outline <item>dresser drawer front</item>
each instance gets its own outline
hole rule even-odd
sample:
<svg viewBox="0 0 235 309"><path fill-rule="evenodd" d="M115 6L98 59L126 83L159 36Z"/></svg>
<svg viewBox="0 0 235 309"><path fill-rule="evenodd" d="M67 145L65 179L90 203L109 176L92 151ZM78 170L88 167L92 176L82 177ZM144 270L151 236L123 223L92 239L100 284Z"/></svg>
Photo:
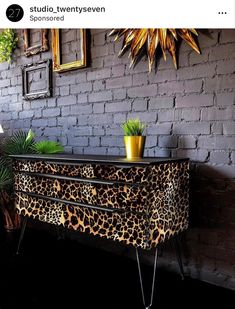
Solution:
<svg viewBox="0 0 235 309"><path fill-rule="evenodd" d="M43 198L29 196L25 193L17 192L15 197L16 207L19 213L19 214L51 224L60 225L73 230L88 233L97 236L122 242L126 244L145 249L149 247L149 237L147 227L149 223L147 217L142 215L129 212L121 213L112 213L102 210L91 209L86 207L81 207L70 205L66 203L58 202Z"/></svg>
<svg viewBox="0 0 235 309"><path fill-rule="evenodd" d="M135 166L128 166L122 165L124 166L116 165L95 165L94 168L94 174L96 178L106 180L114 181L118 181L128 183L143 183L143 184L147 182L148 174L147 167Z"/></svg>
<svg viewBox="0 0 235 309"><path fill-rule="evenodd" d="M47 174L56 175L60 175L72 177L80 177L90 179L95 179L115 181L130 183L141 183L146 184L148 180L148 172L146 167L136 166L129 166L93 164L70 164L53 162L39 161L32 161L18 160L14 162L13 168L17 172L26 172Z"/></svg>
<svg viewBox="0 0 235 309"><path fill-rule="evenodd" d="M119 208L136 212L145 213L147 210L148 203L147 198L148 195L147 188L143 187L132 186L122 185L115 186L96 184L97 200L97 205L104 205L107 207L115 208Z"/></svg>
<svg viewBox="0 0 235 309"><path fill-rule="evenodd" d="M148 218L140 214L130 212L120 213L110 213L103 211L71 206L64 204L63 208L64 212L64 227L71 229L96 235L117 241L123 242L127 245L131 245L136 247L140 247L144 249L149 248L150 242L149 244L148 225Z"/></svg>
<svg viewBox="0 0 235 309"><path fill-rule="evenodd" d="M148 193L147 188L138 186L120 185L111 185L96 183L83 182L75 180L69 180L46 177L36 176L23 173L15 173L15 190L30 193L71 201L94 205L98 205L107 208L126 209L137 212L147 212L147 199Z"/></svg>
<svg viewBox="0 0 235 309"><path fill-rule="evenodd" d="M95 186L91 184L74 181L69 181L61 180L50 178L35 176L22 173L15 173L15 191L22 191L28 193L32 193L48 197L57 198L65 200L78 202L91 204L96 205L97 203L97 195Z"/></svg>
<svg viewBox="0 0 235 309"><path fill-rule="evenodd" d="M54 162L38 161L33 161L17 160L16 162L15 160L13 167L16 172L26 172L47 174L56 175L60 175L72 177L77 177L94 178L94 170L92 165L90 164L63 164Z"/></svg>

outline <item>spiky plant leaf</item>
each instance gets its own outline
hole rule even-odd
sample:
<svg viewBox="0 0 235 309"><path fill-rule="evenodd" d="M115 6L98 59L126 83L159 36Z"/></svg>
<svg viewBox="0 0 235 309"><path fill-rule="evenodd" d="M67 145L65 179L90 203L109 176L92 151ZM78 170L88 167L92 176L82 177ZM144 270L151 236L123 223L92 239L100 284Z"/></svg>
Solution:
<svg viewBox="0 0 235 309"><path fill-rule="evenodd" d="M54 141L44 140L39 142L38 142L34 144L33 149L36 153L41 154L49 154L60 153L64 151L64 150L63 146L59 143Z"/></svg>
<svg viewBox="0 0 235 309"><path fill-rule="evenodd" d="M0 167L5 166L5 167L9 167L10 169L11 165L11 159L7 156L4 156L0 157Z"/></svg>
<svg viewBox="0 0 235 309"><path fill-rule="evenodd" d="M18 131L18 132L13 133L12 137L6 142L5 147L5 154L8 155L24 154L33 153L33 151L32 149L35 143L33 137L28 135L30 133L26 133L22 131Z"/></svg>
<svg viewBox="0 0 235 309"><path fill-rule="evenodd" d="M126 122L122 124L122 128L124 132L125 136L140 136L142 135L145 128L145 125L140 122L139 118L134 118L136 119L130 119L126 121Z"/></svg>
<svg viewBox="0 0 235 309"><path fill-rule="evenodd" d="M9 185L11 184L12 180L12 176L10 170L6 167L2 165L0 167L0 191L4 189Z"/></svg>
<svg viewBox="0 0 235 309"><path fill-rule="evenodd" d="M33 140L35 136L34 131L33 133L32 129L30 129L27 134L26 139L27 142L33 141Z"/></svg>

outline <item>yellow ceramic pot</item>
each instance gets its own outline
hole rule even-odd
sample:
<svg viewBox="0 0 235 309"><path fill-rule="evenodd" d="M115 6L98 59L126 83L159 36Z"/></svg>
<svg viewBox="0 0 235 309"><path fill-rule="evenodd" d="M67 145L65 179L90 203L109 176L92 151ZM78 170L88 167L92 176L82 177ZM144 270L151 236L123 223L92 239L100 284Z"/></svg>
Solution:
<svg viewBox="0 0 235 309"><path fill-rule="evenodd" d="M143 157L145 142L146 137L144 136L124 136L124 140L126 151L126 155L127 159L140 158L142 158Z"/></svg>

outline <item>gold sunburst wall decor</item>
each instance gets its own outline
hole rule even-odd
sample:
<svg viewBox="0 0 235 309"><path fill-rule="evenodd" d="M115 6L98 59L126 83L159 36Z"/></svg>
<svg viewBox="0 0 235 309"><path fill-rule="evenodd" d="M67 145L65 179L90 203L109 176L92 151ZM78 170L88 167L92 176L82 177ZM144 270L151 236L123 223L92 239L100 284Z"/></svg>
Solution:
<svg viewBox="0 0 235 309"><path fill-rule="evenodd" d="M109 36L115 35L115 41L123 37L123 43L122 48L119 53L119 57L122 56L130 47L130 52L129 57L131 58L131 62L130 66L135 65L141 54L144 48L146 48L148 58L149 72L151 71L155 58L156 51L160 46L163 56L163 57L166 62L166 51L168 51L172 57L175 68L177 69L176 45L179 40L182 39L198 53L200 54L200 50L195 40L194 36L198 35L195 29L175 29L159 28L157 29L113 29L109 34Z"/></svg>

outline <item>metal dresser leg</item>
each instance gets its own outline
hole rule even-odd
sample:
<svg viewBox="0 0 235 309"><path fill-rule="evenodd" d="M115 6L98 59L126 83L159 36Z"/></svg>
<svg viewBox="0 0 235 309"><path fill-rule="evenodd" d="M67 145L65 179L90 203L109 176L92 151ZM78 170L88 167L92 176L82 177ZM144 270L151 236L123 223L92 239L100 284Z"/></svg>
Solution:
<svg viewBox="0 0 235 309"><path fill-rule="evenodd" d="M27 224L28 218L26 217L24 217L22 224L20 235L17 247L16 254L17 256L19 253L20 247L24 236L25 230Z"/></svg>
<svg viewBox="0 0 235 309"><path fill-rule="evenodd" d="M145 309L149 309L152 307L154 291L155 287L155 283L156 273L157 263L158 249L156 248L154 260L153 277L152 281L152 285L151 296L149 305L146 305L145 293L144 292L143 282L141 269L139 255L138 249L136 247L136 256L138 267L139 276L141 289L142 297L143 302Z"/></svg>
<svg viewBox="0 0 235 309"><path fill-rule="evenodd" d="M183 265L182 258L180 243L180 242L178 238L179 237L174 237L172 240L172 242L174 246L175 250L178 263L180 271L182 281L183 279L184 281L185 277Z"/></svg>

